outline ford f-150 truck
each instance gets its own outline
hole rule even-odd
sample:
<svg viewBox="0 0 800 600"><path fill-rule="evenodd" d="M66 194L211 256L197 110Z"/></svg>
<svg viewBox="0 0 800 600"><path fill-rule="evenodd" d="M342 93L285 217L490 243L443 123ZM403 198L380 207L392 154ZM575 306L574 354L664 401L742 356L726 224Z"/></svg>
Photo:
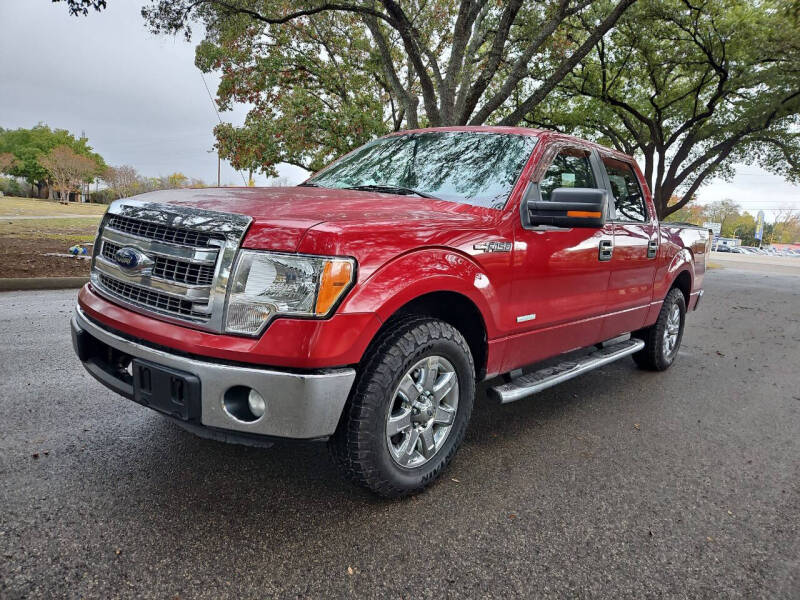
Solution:
<svg viewBox="0 0 800 600"><path fill-rule="evenodd" d="M498 127L451 127L398 132L373 141L343 157L296 187L163 190L113 202L102 221L94 248L90 282L80 291L71 327L75 351L89 373L114 392L157 411L199 435L229 442L268 446L278 438L327 440L337 465L353 480L386 497L417 493L440 475L463 441L479 382L487 380L487 396L508 403L630 354L640 368L663 371L674 362L680 346L686 313L699 305L710 239L707 229L658 222L648 187L633 158L592 143L548 131Z"/></svg>

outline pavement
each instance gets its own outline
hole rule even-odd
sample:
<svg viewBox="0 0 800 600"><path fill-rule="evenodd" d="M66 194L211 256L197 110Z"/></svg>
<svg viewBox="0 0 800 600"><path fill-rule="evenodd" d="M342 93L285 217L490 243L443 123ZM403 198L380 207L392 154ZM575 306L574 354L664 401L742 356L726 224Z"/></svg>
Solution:
<svg viewBox="0 0 800 600"><path fill-rule="evenodd" d="M0 221L25 220L61 219L91 219L100 220L103 215L101 214L63 214L61 215L0 215Z"/></svg>
<svg viewBox="0 0 800 600"><path fill-rule="evenodd" d="M0 295L0 598L252 598L256 597L461 598L799 598L800 584L800 277L722 267L709 272L701 310L690 315L681 353L671 370L658 374L640 371L627 359L517 403L501 406L479 397L465 443L441 481L417 498L382 501L340 479L322 445L285 443L264 451L198 439L144 408L115 396L86 375L72 353L67 327L76 291L7 292Z"/></svg>
<svg viewBox="0 0 800 600"><path fill-rule="evenodd" d="M800 257L754 255L718 252L712 252L710 260L713 264L717 264L722 267L758 272L767 272L775 274L800 275Z"/></svg>
<svg viewBox="0 0 800 600"><path fill-rule="evenodd" d="M59 290L80 288L89 281L89 276L82 277L32 277L10 278L0 278L0 292L7 291L30 290L51 290L55 289ZM58 255L61 256L70 256L68 255Z"/></svg>

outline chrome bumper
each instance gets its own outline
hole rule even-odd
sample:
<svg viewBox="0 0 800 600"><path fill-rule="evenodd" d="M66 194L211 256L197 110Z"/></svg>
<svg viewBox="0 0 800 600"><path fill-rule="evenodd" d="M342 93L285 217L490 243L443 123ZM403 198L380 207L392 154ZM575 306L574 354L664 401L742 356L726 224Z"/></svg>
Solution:
<svg viewBox="0 0 800 600"><path fill-rule="evenodd" d="M128 356L194 375L200 380L200 424L205 427L248 434L300 439L324 438L334 433L355 377L355 369L341 368L306 374L285 372L264 368L236 366L184 357L128 340L105 329L92 321L78 308L71 322L73 341L77 352L79 347L78 338L85 335ZM246 386L257 390L266 401L266 413L254 422L240 421L226 411L223 404L223 394L233 386ZM116 377L93 359L85 360L81 357L88 372L109 388L128 397L133 397L132 384Z"/></svg>

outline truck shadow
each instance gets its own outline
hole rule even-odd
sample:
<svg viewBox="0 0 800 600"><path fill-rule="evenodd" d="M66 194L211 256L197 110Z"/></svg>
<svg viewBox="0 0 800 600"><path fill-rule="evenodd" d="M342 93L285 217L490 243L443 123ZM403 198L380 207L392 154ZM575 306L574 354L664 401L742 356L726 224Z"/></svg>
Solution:
<svg viewBox="0 0 800 600"><path fill-rule="evenodd" d="M574 421L588 402L609 400L621 375L636 384L635 368L617 365L595 372L590 381L578 379L540 394L537 398L503 406L487 401L482 384L465 444L442 479L421 496L397 500L383 500L341 479L322 443L279 443L268 449L239 446L201 439L147 410L134 413L131 425L122 441L109 432L97 432L87 442L100 457L80 464L88 485L113 473L117 484L95 488L102 506L113 505L102 517L124 538L152 537L159 548L181 546L189 536L193 544L208 546L200 553L209 557L220 544L266 545L276 550L313 536L317 544L335 547L346 528L348 539L357 539L359 530L375 544L394 535L385 525L387 518L402 518L410 512L431 515L410 526L422 528L442 519L458 527L458 511L446 516L436 515L439 503L470 504L497 499L509 492L504 477L531 476L530 465L546 460L549 441L560 435L564 420ZM487 483L487 478L501 462L505 475ZM548 479L547 464L537 476ZM528 479L533 490L538 485Z"/></svg>

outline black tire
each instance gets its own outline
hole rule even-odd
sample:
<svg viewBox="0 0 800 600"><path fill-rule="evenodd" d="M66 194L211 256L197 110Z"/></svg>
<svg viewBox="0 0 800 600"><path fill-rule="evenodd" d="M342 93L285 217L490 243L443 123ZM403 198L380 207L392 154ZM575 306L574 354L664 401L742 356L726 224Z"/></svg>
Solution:
<svg viewBox="0 0 800 600"><path fill-rule="evenodd" d="M399 320L380 335L367 351L336 432L329 442L331 453L341 472L352 481L384 497L400 497L420 492L437 479L456 453L464 438L474 402L475 390L475 370L472 356L466 341L459 331L447 323L428 317L417 316ZM444 358L454 367L458 388L458 402L452 426L440 447L427 462L415 468L403 467L395 462L387 445L386 428L387 414L395 401L394 392L409 369L427 356L439 356Z"/></svg>
<svg viewBox="0 0 800 600"><path fill-rule="evenodd" d="M684 329L686 313L686 302L683 294L678 288L672 288L666 297L656 321L652 326L633 333L633 337L641 339L645 342L644 349L632 355L633 360L642 369L657 371L663 371L669 368L677 356L682 339ZM676 306L679 313L679 329L677 333L677 338L670 352L665 347L665 340L670 315Z"/></svg>

